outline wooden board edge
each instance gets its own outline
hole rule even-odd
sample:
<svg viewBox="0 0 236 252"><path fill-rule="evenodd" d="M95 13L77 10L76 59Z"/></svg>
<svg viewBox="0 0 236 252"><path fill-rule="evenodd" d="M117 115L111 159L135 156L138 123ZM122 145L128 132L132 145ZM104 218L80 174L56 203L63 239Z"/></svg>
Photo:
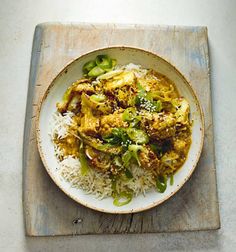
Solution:
<svg viewBox="0 0 236 252"><path fill-rule="evenodd" d="M137 24L133 23L106 23L92 22L94 23L84 22L45 22L37 24L36 28L38 27L42 29L46 27L55 26L75 26L80 27L86 29L91 29L108 28L129 29L134 29L134 28L151 30L154 29L161 29L166 30L167 28L170 29L182 29L186 30L190 32L196 32L207 31L207 26L194 26L174 25L170 25L160 24L162 25L154 24L149 24L141 23Z"/></svg>
<svg viewBox="0 0 236 252"><path fill-rule="evenodd" d="M30 132L32 120L33 110L33 102L34 92L39 63L41 48L43 30L43 26L37 25L35 28L32 47L31 56L30 72L29 75L28 86L27 101L26 106L24 132L23 141L22 164L22 189L23 191L22 196L22 200L24 217L25 235L31 235L31 230L30 225L27 221L26 215L28 214L28 204L26 194L27 194L27 190L26 175L29 155L28 157L28 147L30 140Z"/></svg>
<svg viewBox="0 0 236 252"><path fill-rule="evenodd" d="M147 235L152 234L161 234L168 233L172 234L179 233L185 233L198 232L196 233L203 232L211 231L213 232L217 232L221 227L220 225L216 225L209 228L208 227L199 229L198 228L186 229L178 230L154 231L134 232L112 232L114 233L108 232L104 232L96 233L92 232L82 233L67 233L61 234L63 233L57 234L50 234L44 235L46 234L33 233L29 234L28 232L26 235L28 237L65 237L84 236L90 236L97 235L95 236L110 235L136 235L143 234Z"/></svg>
<svg viewBox="0 0 236 252"><path fill-rule="evenodd" d="M215 142L214 138L215 134L214 129L213 115L212 104L212 85L213 81L211 78L211 55L209 39L208 34L208 29L206 26L205 29L203 31L206 38L207 49L206 53L208 61L207 62L208 77L209 89L209 101L210 99L209 106L209 115L208 115L210 119L210 126L209 130L212 131L212 139L213 163L215 170L214 174L215 180L215 185L216 201L217 199L216 206L216 218L215 229L220 229L221 227L220 211L219 206L219 199L217 183L217 172L215 154Z"/></svg>

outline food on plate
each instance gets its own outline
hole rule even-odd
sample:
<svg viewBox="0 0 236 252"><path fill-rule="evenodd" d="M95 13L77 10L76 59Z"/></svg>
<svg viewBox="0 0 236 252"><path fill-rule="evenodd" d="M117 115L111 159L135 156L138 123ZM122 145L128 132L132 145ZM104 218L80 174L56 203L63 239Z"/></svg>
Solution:
<svg viewBox="0 0 236 252"><path fill-rule="evenodd" d="M175 173L185 163L191 143L191 122L189 118L190 108L188 101L179 95L174 83L165 76L151 69L146 69L138 65L131 63L127 65L117 65L117 61L106 55L98 55L95 59L84 64L83 69L84 76L70 85L64 94L62 100L56 104L57 110L51 123L51 136L62 177L76 187L101 198L108 197L114 197L114 206L122 206L129 203L133 197L147 192L153 189L160 193L165 193L169 179L170 186L174 183L173 177Z"/></svg>

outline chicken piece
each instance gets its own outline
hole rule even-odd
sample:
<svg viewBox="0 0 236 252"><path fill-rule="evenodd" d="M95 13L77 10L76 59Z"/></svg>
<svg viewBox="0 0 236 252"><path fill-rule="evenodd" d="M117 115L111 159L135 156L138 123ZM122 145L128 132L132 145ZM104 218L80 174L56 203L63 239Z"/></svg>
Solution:
<svg viewBox="0 0 236 252"><path fill-rule="evenodd" d="M154 152L148 147L143 151L140 151L139 154L139 158L141 165L144 169L151 170L152 170L156 173L158 173L158 169L160 165L160 162L158 158Z"/></svg>
<svg viewBox="0 0 236 252"><path fill-rule="evenodd" d="M190 110L190 108L189 104L187 100L183 98L180 98L176 99L171 103L175 106L177 110L175 114L176 120L177 123L186 124L188 123L188 118Z"/></svg>
<svg viewBox="0 0 236 252"><path fill-rule="evenodd" d="M135 81L135 76L133 72L125 71L127 72L123 72L120 74L115 76L111 79L105 83L104 88L104 90L108 92L112 92L114 90L118 88L120 88L126 85L133 85L133 84Z"/></svg>
<svg viewBox="0 0 236 252"><path fill-rule="evenodd" d="M122 115L123 117L123 109L118 109L120 110L116 110L113 114L105 115L101 117L100 126L100 130L101 135L108 135L111 133L112 129L113 128L117 128L121 127L125 128L128 127L128 123L124 121L123 120Z"/></svg>
<svg viewBox="0 0 236 252"><path fill-rule="evenodd" d="M126 86L122 88L121 88L116 91L116 99L120 107L121 106L122 108L126 108L134 105L135 101L135 97L137 93L136 87L134 86Z"/></svg>
<svg viewBox="0 0 236 252"><path fill-rule="evenodd" d="M79 128L79 132L81 132L83 134L91 136L96 136L98 131L99 125L99 118L93 116L92 112L89 112L85 114L84 115L81 119L80 123L81 123Z"/></svg>
<svg viewBox="0 0 236 252"><path fill-rule="evenodd" d="M63 96L63 98L61 102L57 103L58 112L63 113L68 109L72 111L77 105L80 101L80 96L82 92L84 92L88 94L91 94L95 92L94 87L90 84L88 79L82 79L73 83L66 91ZM72 101L72 105L71 103Z"/></svg>
<svg viewBox="0 0 236 252"><path fill-rule="evenodd" d="M175 141L174 139L174 148L177 152L182 153L186 152L185 151L185 147L186 149L187 145L186 141L180 139L176 139Z"/></svg>
<svg viewBox="0 0 236 252"><path fill-rule="evenodd" d="M82 94L81 99L82 99L81 106L81 112L83 113L83 117L80 119L80 123L79 132L85 135L94 136L96 136L98 131L99 125L99 118L94 116L90 107L87 106L86 99L86 95L84 94Z"/></svg>
<svg viewBox="0 0 236 252"><path fill-rule="evenodd" d="M75 113L76 112L80 109L80 97L76 95L74 95L72 99L70 101L67 106L67 111L71 111Z"/></svg>
<svg viewBox="0 0 236 252"><path fill-rule="evenodd" d="M155 139L162 140L174 136L176 131L176 121L174 116L170 113L146 113L145 111L141 126L147 132L150 137Z"/></svg>
<svg viewBox="0 0 236 252"><path fill-rule="evenodd" d="M82 101L83 105L83 107L87 107L91 109L94 113L96 112L100 112L106 114L108 114L112 112L112 107L110 106L108 101L100 102L94 101L96 100L91 99L91 97L84 93L81 96Z"/></svg>
<svg viewBox="0 0 236 252"><path fill-rule="evenodd" d="M83 92L87 94L91 94L95 93L94 87L90 84L88 83L82 83L84 84L79 84L72 90L77 93L81 93Z"/></svg>
<svg viewBox="0 0 236 252"><path fill-rule="evenodd" d="M78 148L79 144L79 140L75 137L73 135L69 135L62 139L54 139L54 141L57 145L62 153L62 157L69 156L69 155L77 157L79 156L79 150Z"/></svg>
<svg viewBox="0 0 236 252"><path fill-rule="evenodd" d="M174 166L175 166L176 163L178 158L179 158L179 156L176 152L172 150L173 151L170 151L166 153L162 156L161 161L163 164L169 167L173 170L175 170Z"/></svg>
<svg viewBox="0 0 236 252"><path fill-rule="evenodd" d="M143 77L139 78L138 77L138 81L139 83L146 92L154 91L159 90L160 86L159 87L160 81L152 75L148 74Z"/></svg>

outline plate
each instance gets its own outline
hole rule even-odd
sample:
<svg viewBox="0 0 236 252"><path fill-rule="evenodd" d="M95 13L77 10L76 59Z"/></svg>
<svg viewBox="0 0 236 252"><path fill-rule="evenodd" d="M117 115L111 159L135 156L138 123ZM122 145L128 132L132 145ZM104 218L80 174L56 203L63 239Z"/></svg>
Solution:
<svg viewBox="0 0 236 252"><path fill-rule="evenodd" d="M204 123L203 114L199 102L195 93L190 84L186 79L174 66L164 59L153 53L140 48L127 47L123 46L114 46L95 50L87 53L79 57L64 67L58 75L53 79L40 102L36 125L38 149L45 168L52 179L60 189L77 202L85 206L98 211L117 214L124 214L143 211L151 208L160 204L175 194L186 182L190 177L195 169L201 153L203 145L204 133ZM145 196L141 195L134 197L129 204L119 207L113 205L113 198L97 199L94 195L86 194L82 189L73 188L71 184L67 182L61 177L60 172L56 169L57 165L57 160L54 154L54 149L53 144L49 135L50 129L49 121L51 120L53 114L56 110L56 103L61 100L64 93L69 86L83 76L82 69L83 65L90 60L101 54L107 54L112 58L117 59L118 64L124 65L130 63L139 64L145 68L150 68L166 76L174 82L181 96L184 96L188 101L190 105L190 119L193 120L192 133L192 143L185 163L177 172L174 176L174 185L168 186L164 193L159 193L154 190L147 193Z"/></svg>

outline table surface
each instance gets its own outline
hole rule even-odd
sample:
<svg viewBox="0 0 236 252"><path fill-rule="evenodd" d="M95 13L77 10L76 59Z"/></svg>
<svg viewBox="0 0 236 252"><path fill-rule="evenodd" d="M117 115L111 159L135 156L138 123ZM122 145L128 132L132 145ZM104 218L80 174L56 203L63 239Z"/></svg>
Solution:
<svg viewBox="0 0 236 252"><path fill-rule="evenodd" d="M101 1L89 0L85 1L73 0L69 1L47 0L30 1L24 0L13 1L1 0L0 17L0 66L1 86L0 97L1 103L0 112L2 117L0 123L1 128L0 135L1 142L0 157L0 251L69 251L155 251L159 250L166 251L233 251L236 247L235 229L236 225L236 203L233 199L236 177L235 167L236 163L235 149L236 145L236 140L234 131L236 127L236 115L232 112L236 104L235 94L236 90L235 68L236 64L236 17L235 13L236 1L232 0L184 0L175 1L167 0L118 0L114 1L110 0ZM47 21L128 23L182 25L199 25L208 26L211 62L211 79L216 151L216 160L221 221L222 228L218 231L191 232L187 233L128 235L86 236L45 238L25 238L24 233L24 227L22 209L22 144L31 50L34 29L36 24Z"/></svg>

